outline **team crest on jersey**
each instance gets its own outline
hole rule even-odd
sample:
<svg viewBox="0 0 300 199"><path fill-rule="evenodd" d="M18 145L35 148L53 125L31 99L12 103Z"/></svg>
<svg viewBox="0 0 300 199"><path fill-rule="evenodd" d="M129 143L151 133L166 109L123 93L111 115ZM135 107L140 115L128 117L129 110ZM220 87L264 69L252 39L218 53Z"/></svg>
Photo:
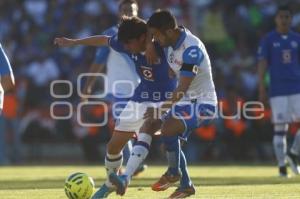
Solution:
<svg viewBox="0 0 300 199"><path fill-rule="evenodd" d="M291 44L291 45L293 48L297 48L298 46L297 42L296 41L292 41Z"/></svg>
<svg viewBox="0 0 300 199"><path fill-rule="evenodd" d="M141 72L144 78L149 81L154 81L153 69L151 67L141 66Z"/></svg>

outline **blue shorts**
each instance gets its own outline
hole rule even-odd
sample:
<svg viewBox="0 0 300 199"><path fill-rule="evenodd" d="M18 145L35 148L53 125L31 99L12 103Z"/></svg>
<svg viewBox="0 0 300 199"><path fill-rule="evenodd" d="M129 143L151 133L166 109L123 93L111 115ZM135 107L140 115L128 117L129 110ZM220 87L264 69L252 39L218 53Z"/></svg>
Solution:
<svg viewBox="0 0 300 199"><path fill-rule="evenodd" d="M199 128L200 126L208 124L210 121L216 117L216 110L217 110L216 106L210 104L192 103L185 103L187 104L183 104L177 105L171 109L168 113L163 119L164 120L165 120L173 116L173 118L179 119L183 122L185 126L185 130L180 136L180 138L186 141L187 139L194 129Z"/></svg>
<svg viewBox="0 0 300 199"><path fill-rule="evenodd" d="M7 75L12 73L12 71L10 63L3 49L2 48L1 43L0 45L0 76L2 76Z"/></svg>

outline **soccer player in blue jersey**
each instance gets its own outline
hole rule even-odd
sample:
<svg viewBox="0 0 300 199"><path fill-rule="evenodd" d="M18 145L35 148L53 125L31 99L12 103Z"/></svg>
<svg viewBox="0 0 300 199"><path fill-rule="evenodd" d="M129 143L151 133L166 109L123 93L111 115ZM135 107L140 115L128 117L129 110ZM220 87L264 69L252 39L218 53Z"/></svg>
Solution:
<svg viewBox="0 0 300 199"><path fill-rule="evenodd" d="M4 93L12 89L13 89L15 83L14 81L14 77L10 63L3 49L1 43L0 46L0 165L5 163L6 162L5 157L5 136L3 128L3 124L4 122L1 114L3 107L4 97Z"/></svg>
<svg viewBox="0 0 300 199"><path fill-rule="evenodd" d="M297 158L300 154L300 133L299 129L295 136L293 144L290 150L287 152L286 136L288 129L288 124L294 121L299 123L300 119L300 34L293 32L290 28L292 17L292 11L286 6L280 6L275 16L276 29L272 31L262 38L258 51L259 92L259 99L264 102L266 98L266 90L264 84L264 78L266 70L268 70L270 77L270 86L269 88L270 102L272 113L272 120L274 127L273 145L279 168L279 175L286 178L288 175L286 165L288 160L292 170L295 174L299 174L299 169L297 161Z"/></svg>
<svg viewBox="0 0 300 199"><path fill-rule="evenodd" d="M148 153L151 142L152 133L154 133L153 126L160 125L168 160L168 169L152 187L153 191L164 191L172 184L180 179L180 185L169 198L184 198L189 196L195 194L195 190L187 170L185 156L181 148L179 139L186 141L192 131L215 117L216 111L217 99L211 69L210 61L204 45L199 39L188 30L182 26L178 26L175 17L168 11L157 11L152 15L148 21L149 32L153 35L154 39L163 47L167 47L165 51L170 66L179 78L179 82L177 87L172 93L171 97L164 102L161 106L153 108L148 108L144 116L146 121L140 131L138 138L139 142L133 147L132 153L127 164L124 175L118 176L112 173L109 178L117 188L116 192L120 195L124 195L128 186L134 171L139 164L144 160Z"/></svg>
<svg viewBox="0 0 300 199"><path fill-rule="evenodd" d="M119 106L115 107L114 111L113 116L117 116L125 106L127 101L129 101L131 94L139 82L139 77L136 72L134 63L126 54L120 53L111 48L107 46L102 46L97 49L95 59L89 70L89 73L102 73L106 65L107 91L108 93L106 98L113 104L116 102ZM138 5L136 0L124 0L119 3L119 17L126 16L137 16L138 12ZM96 76L89 76L83 90L83 94L91 94L92 89L96 79ZM126 165L132 148L132 141L129 141L126 145L123 150L123 165ZM118 33L118 29L117 25L116 25L109 28L102 33L103 35L112 36ZM147 166L142 164L135 173L137 174L143 171ZM120 74L120 68L123 71ZM119 102L125 102L123 103L118 103Z"/></svg>
<svg viewBox="0 0 300 199"><path fill-rule="evenodd" d="M163 50L156 42L154 45L159 58L154 64L147 64L145 53L147 42L147 25L145 21L136 17L124 17L119 25L118 34L111 37L107 36L95 36L82 39L78 39L56 38L54 42L60 46L86 45L97 46L109 46L117 52L126 53L132 60L136 67L136 71L140 77L141 81L135 90L134 94L118 118L112 137L107 146L107 152L105 160L105 164L108 176L113 173L117 173L122 163L122 149L127 142L131 139L134 134L134 131L138 132L145 120L143 116L148 107L152 106L156 107L160 106L161 102L166 100L170 94L174 89L176 85L176 79L170 72L170 68ZM93 199L106 197L115 189L108 179L95 194ZM120 66L120 72L122 72L122 66Z"/></svg>

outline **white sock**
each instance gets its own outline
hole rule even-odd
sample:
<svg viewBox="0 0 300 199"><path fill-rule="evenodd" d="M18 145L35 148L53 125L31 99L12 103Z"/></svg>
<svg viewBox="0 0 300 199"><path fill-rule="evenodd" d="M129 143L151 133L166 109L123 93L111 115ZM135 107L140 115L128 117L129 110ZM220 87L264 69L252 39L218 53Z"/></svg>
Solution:
<svg viewBox="0 0 300 199"><path fill-rule="evenodd" d="M300 130L299 128L294 138L293 144L290 151L291 151L292 154L299 156L300 154Z"/></svg>
<svg viewBox="0 0 300 199"><path fill-rule="evenodd" d="M105 159L105 164L107 176L107 179L105 183L108 187L112 187L113 186L111 182L109 180L109 175L112 173L117 173L119 170L122 164L123 158L122 153L114 155L112 154L108 154L107 152Z"/></svg>
<svg viewBox="0 0 300 199"><path fill-rule="evenodd" d="M287 149L286 136L284 135L277 135L275 134L273 138L273 145L275 153L278 163L278 165L279 167L287 165L286 164L286 155Z"/></svg>
<svg viewBox="0 0 300 199"><path fill-rule="evenodd" d="M129 182L134 173L144 160L147 157L151 143L153 137L145 133L140 133L138 136L138 140L136 144L134 146L132 150L131 154L127 163L125 173L124 173L127 177Z"/></svg>

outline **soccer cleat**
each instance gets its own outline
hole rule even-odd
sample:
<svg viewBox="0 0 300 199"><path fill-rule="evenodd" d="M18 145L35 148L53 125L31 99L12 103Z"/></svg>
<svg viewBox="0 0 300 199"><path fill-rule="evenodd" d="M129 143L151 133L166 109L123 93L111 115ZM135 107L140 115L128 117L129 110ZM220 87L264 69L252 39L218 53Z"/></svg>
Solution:
<svg viewBox="0 0 300 199"><path fill-rule="evenodd" d="M113 187L109 187L104 183L99 189L99 190L95 192L95 193L92 197L91 199L100 199L107 198L109 194L111 194L115 189Z"/></svg>
<svg viewBox="0 0 300 199"><path fill-rule="evenodd" d="M129 182L127 181L127 177L126 175L118 176L117 174L113 173L112 172L109 176L109 179L111 183L115 186L116 186L116 193L119 195L123 196L125 193Z"/></svg>
<svg viewBox="0 0 300 199"><path fill-rule="evenodd" d="M180 180L181 176L182 175L171 175L167 173L169 172L166 172L166 173L162 175L160 179L151 186L153 187L151 187L153 191L163 191L167 189L178 181Z"/></svg>
<svg viewBox="0 0 300 199"><path fill-rule="evenodd" d="M289 178L289 175L288 175L286 166L283 166L279 167L279 177L284 178Z"/></svg>
<svg viewBox="0 0 300 199"><path fill-rule="evenodd" d="M300 173L300 169L298 165L298 163L297 156L289 152L287 155L287 159L290 166L294 174L299 175Z"/></svg>
<svg viewBox="0 0 300 199"><path fill-rule="evenodd" d="M145 171L148 167L146 164L141 165L134 173L133 176L137 176L141 173Z"/></svg>
<svg viewBox="0 0 300 199"><path fill-rule="evenodd" d="M174 199L181 198L185 198L195 194L195 189L193 185L191 186L186 188L182 188L180 187L175 190L169 197L168 199Z"/></svg>

